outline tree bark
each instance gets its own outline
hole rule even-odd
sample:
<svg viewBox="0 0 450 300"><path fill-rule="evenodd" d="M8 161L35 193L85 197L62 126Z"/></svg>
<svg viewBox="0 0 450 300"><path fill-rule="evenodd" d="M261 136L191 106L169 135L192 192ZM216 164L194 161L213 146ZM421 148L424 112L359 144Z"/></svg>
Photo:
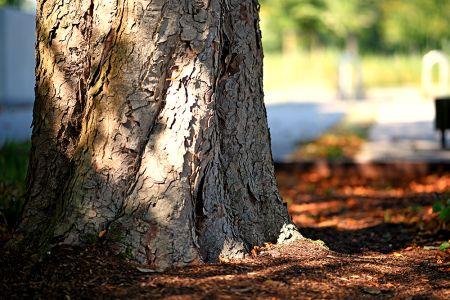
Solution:
<svg viewBox="0 0 450 300"><path fill-rule="evenodd" d="M217 261L221 257L242 257L254 245L276 240L282 227L291 222L276 188L262 87L262 52L258 15L259 4L254 0L176 0L73 1L40 0L37 9L37 39L36 96L27 197L21 223L17 231L16 245L30 249L43 249L58 243L80 244L106 238L118 252L123 252L140 262L160 268L196 263Z"/></svg>

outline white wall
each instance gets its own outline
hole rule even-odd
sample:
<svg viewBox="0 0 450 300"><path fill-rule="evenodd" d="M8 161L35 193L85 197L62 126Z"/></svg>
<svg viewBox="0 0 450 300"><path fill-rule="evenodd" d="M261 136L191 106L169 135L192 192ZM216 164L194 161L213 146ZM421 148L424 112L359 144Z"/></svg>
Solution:
<svg viewBox="0 0 450 300"><path fill-rule="evenodd" d="M29 13L10 8L3 8L0 8L0 146L6 142L13 141L29 140L31 136L32 106L34 100L35 70L35 14Z"/></svg>
<svg viewBox="0 0 450 300"><path fill-rule="evenodd" d="M20 11L12 8L0 8L0 105L19 104L32 104L34 100L34 95L35 75L34 71L35 67L35 55L34 48L35 42L35 14Z"/></svg>

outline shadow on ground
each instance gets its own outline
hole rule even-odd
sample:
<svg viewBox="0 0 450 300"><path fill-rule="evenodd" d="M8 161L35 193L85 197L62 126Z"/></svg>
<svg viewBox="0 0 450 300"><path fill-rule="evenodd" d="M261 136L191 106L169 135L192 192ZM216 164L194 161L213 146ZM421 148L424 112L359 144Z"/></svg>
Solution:
<svg viewBox="0 0 450 300"><path fill-rule="evenodd" d="M377 252L385 254L391 253L412 245L416 236L417 231L415 227L410 224L398 224L383 223L358 230L340 230L335 227L309 227L301 228L302 234L306 237L315 240L322 240L332 250L336 252L349 254L362 253L369 251Z"/></svg>
<svg viewBox="0 0 450 300"><path fill-rule="evenodd" d="M449 273L436 268L432 262L434 253L418 249L403 251L400 257L389 255L375 255L367 253L356 255L341 254L326 250L314 243L304 240L281 247L273 247L262 253L257 257L217 264L207 264L167 270L161 273L154 273L142 266L138 266L114 256L105 248L99 245L85 249L61 246L53 249L51 253L38 262L21 255L2 252L0 258L2 265L0 276L3 297L10 299L37 298L55 299L65 297L75 298L154 299L170 298L183 299L217 299L228 298L251 299L258 297L264 299L315 298L380 299L388 297L400 298L427 295L432 298L445 298L450 291L448 285Z"/></svg>
<svg viewBox="0 0 450 300"><path fill-rule="evenodd" d="M203 264L157 272L116 256L101 242L86 248L58 246L42 258L28 257L21 253L9 253L0 248L0 285L3 297L7 299L42 298L49 299L71 298L160 299L379 299L393 298L404 299L450 299L450 252L438 251L435 246L448 237L450 233L418 226L417 220L425 221L430 215L428 207L439 197L447 197L450 184L450 174L445 172L400 178L381 182L359 176L352 178L341 176L339 172L316 174L309 172L291 170L287 172L278 170L279 187L284 199L289 202L289 210L304 235L312 240L321 239L330 249L307 239L282 246L273 246L263 249L258 255L235 261L223 261L219 264Z"/></svg>

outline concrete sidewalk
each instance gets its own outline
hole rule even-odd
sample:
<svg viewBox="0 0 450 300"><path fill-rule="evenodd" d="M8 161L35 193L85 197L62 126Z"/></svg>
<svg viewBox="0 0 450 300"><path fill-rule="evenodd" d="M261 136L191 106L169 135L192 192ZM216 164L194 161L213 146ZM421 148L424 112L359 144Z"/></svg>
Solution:
<svg viewBox="0 0 450 300"><path fill-rule="evenodd" d="M289 162L289 156L295 149L299 143L315 139L324 133L331 127L343 119L350 110L363 117L368 113L373 115L375 122L369 133L369 140L354 159L358 162L424 161L437 162L443 161L450 162L450 150L440 150L440 134L434 130L434 102L430 100L424 100L416 89L410 88L375 89L368 91L366 100L360 101L337 101L332 93L326 90L318 91L315 97L313 91L297 90L293 93L286 93L284 98L267 96L266 101L269 128L271 133L273 157L276 162ZM1 107L0 112L0 146L7 141L13 141L27 140L31 137L32 105L24 107L10 108ZM450 134L447 139L450 143Z"/></svg>
<svg viewBox="0 0 450 300"><path fill-rule="evenodd" d="M292 102L282 104L267 104L267 110L268 124L271 135L271 142L273 158L275 162L285 162L290 160L290 154L298 147L298 143L312 140L320 136L344 117L346 113L346 104L341 102L326 103L316 102Z"/></svg>
<svg viewBox="0 0 450 300"><path fill-rule="evenodd" d="M317 92L315 96L312 90L305 91L301 90L294 93L288 93L286 98L268 96L266 101L268 120L272 141L273 156L275 161L285 161L290 153L295 150L295 148L299 142L311 140L319 136L344 117L346 112L346 103L335 101L329 102L330 95L323 91ZM5 143L9 141L22 141L31 139L32 105L23 106L0 106L0 147Z"/></svg>
<svg viewBox="0 0 450 300"><path fill-rule="evenodd" d="M431 99L423 99L418 90L410 89L400 93L396 94L394 98L381 100L378 104L378 110L375 117L375 123L369 133L368 141L363 147L360 152L356 157L356 161L361 162L377 161L380 162L403 161L417 162L419 161L430 162L450 161L450 150L442 150L440 147L440 135L434 128L434 101Z"/></svg>
<svg viewBox="0 0 450 300"><path fill-rule="evenodd" d="M279 95L267 95L267 105L268 121L272 139L272 149L275 162L290 162L290 155L299 143L314 139L321 135L347 115L353 119L358 118L362 121L371 119L375 122L369 132L368 141L356 156L354 161L363 163L372 162L388 163L393 162L450 162L450 150L442 150L440 146L440 134L434 128L434 101L430 99L424 99L417 88L409 87L376 88L367 91L365 100L357 101L338 101L330 91L324 90L316 90L316 97L313 90L300 90L286 91ZM447 138L450 144L450 133Z"/></svg>

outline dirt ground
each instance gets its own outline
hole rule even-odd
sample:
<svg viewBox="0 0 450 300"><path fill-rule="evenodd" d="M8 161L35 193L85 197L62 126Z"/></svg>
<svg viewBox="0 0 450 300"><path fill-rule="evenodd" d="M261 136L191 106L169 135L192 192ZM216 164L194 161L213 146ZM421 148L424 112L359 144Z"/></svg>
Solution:
<svg viewBox="0 0 450 300"><path fill-rule="evenodd" d="M377 170L332 170L325 168L280 168L277 173L281 193L288 206L293 219L306 238L284 246L272 245L254 249L253 254L242 260L172 269L159 273L112 255L104 245L96 245L84 249L68 246L55 248L40 261L23 256L19 253L10 253L0 249L0 299L72 299L91 298L200 299L383 299L387 298L406 299L450 299L450 251L440 251L436 247L450 238L450 233L431 210L431 205L438 199L450 199L450 172L413 172L409 169L395 170L391 165Z"/></svg>

